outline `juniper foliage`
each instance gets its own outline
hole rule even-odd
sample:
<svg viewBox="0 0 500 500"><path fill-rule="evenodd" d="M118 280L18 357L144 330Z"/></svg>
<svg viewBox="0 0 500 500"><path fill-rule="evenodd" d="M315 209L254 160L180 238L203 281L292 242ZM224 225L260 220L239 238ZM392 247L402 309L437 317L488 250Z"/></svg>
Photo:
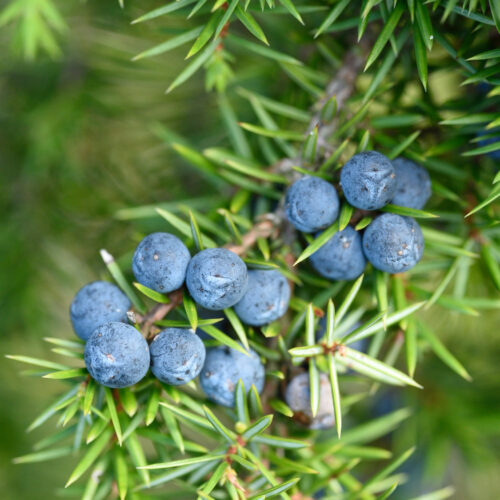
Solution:
<svg viewBox="0 0 500 500"><path fill-rule="evenodd" d="M445 308L471 317L499 307L500 273L500 231L498 223L500 124L500 1L492 0L317 2L260 0L232 1L177 0L140 14L134 21L158 31L164 18L176 19L178 32L133 58L139 60L183 49L187 55L184 69L167 86L168 100L191 78L204 78L207 91L217 93L217 109L227 134L210 148L200 150L186 138L158 123L154 133L183 159L187 168L205 179L210 197L120 210L116 217L133 225L142 218L152 219L155 227L177 233L192 251L223 245L243 257L249 268L278 269L294 284L288 316L260 329L244 326L231 308L221 312L230 325L231 336L216 326L216 320L199 318L190 296L183 289L164 295L131 281L130 252L116 259L105 249L100 252L109 274L135 305L130 320L149 338L167 325L203 330L210 338L205 344L254 349L265 361L266 385L262 395L238 383L234 410L221 409L206 400L194 381L183 387L168 386L150 375L132 388L113 390L96 385L83 366L83 343L74 337L46 339L53 351L67 359L61 363L19 355L9 357L36 367L25 374L64 381L68 389L31 424L30 431L56 417L57 431L35 445L35 452L16 459L18 463L36 462L79 454L78 462L66 485L68 495L86 500L116 496L133 499L154 498L160 488L181 498L281 498L387 499L406 478L398 471L415 448L398 453L378 446L379 439L395 430L412 412L403 407L351 427L342 425L356 406L379 396L381 384L400 386L399 391L419 391L417 363L430 350L458 376L470 381L468 371L425 318L429 308ZM307 259L333 235L350 223L360 229L369 225L371 216L342 202L339 219L318 237L297 234L284 217L283 198L286 186L305 173L338 182L340 168L354 153L374 149L393 159L401 155L426 167L431 174L433 194L426 211L388 205L382 211L415 217L422 226L426 247L423 261L407 273L391 276L370 268L353 283L331 282L317 276ZM52 0L11 0L0 15L0 24L12 24L18 44L28 59L43 51L57 57L67 26ZM329 375L336 426L330 432L304 428L304 415L295 414L284 402L284 390L291 375L305 368L310 374L312 416L319 410L320 372ZM478 295L469 282L475 272L490 293ZM326 317L326 336L319 343L314 335L320 317ZM427 494L426 499L449 498L454 490L447 488ZM349 346L362 339L368 340L367 354ZM346 336L341 336L359 320L361 325Z"/></svg>

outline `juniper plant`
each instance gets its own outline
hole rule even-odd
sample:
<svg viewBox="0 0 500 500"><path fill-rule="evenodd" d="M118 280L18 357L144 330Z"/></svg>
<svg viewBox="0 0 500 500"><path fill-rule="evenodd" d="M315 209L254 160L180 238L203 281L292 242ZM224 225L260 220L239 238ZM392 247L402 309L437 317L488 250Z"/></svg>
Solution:
<svg viewBox="0 0 500 500"><path fill-rule="evenodd" d="M373 444L411 415L405 407L351 426L343 424L360 404L378 397L381 383L397 386L400 391L419 391L417 363L426 351L433 351L458 377L471 378L426 319L429 308L445 308L467 315L479 315L483 309L499 308L498 298L474 296L468 285L472 268L481 272L484 284L500 290L500 236L497 199L500 195L500 179L492 153L499 150L500 50L500 2L423 0L306 2L178 0L141 14L133 23L159 23L167 16L175 16L181 31L134 59L157 56L190 43L185 68L168 87L169 99L175 99L175 89L204 71L207 90L216 92L218 109L227 134L219 143L203 150L158 123L152 128L206 183L214 198L124 209L116 217L130 225L149 217L157 231L175 233L184 257L182 275L187 271L187 285L162 294L170 285L155 286L164 277L141 270L136 251L133 282L129 254L117 260L106 250L100 251L110 276L132 302L127 319L151 344L162 329L180 328L203 332L211 368L184 385L170 384L150 373L132 386L114 390L95 382L83 365L84 342L75 337L46 339L55 352L69 358L66 364L23 356L10 357L39 367L29 374L66 382L66 391L31 424L33 430L57 415L59 429L18 462L32 462L78 454L78 462L66 485L71 496L84 498L149 498L160 487L182 498L280 498L387 499L405 478L397 471L414 449L397 454ZM325 180L337 206L317 234L306 232L287 214L286 189L304 176ZM264 326L248 310L238 313L248 285L247 270L280 272L289 282L289 310ZM60 31L62 22L51 2L13 0L2 13L1 22L17 22L22 27L29 9L40 9L24 52L30 57L39 48L54 53L55 41L47 26ZM333 245L332 238L344 231L362 233L370 243L367 266L359 248L355 275L338 273L354 281L334 281L315 254ZM403 204L390 203L400 187L392 160L402 157L429 171L433 195L426 192ZM424 496L429 499L449 498L453 489L446 488ZM383 223L394 220L406 230L393 235ZM216 310L215 317L203 318L197 305ZM349 238L336 238L335 252L351 244ZM408 248L410 253L401 267L392 265ZM148 261L167 263L144 248ZM380 165L361 163L361 159L380 157ZM357 202L361 197L378 198L374 205ZM209 385L213 370L222 380ZM325 200L311 198L316 211ZM438 75L444 69L450 80L442 82ZM224 275L219 281L210 281L218 270ZM316 337L321 319L325 335ZM291 381L302 382L296 395ZM266 381L256 372L262 364ZM352 346L367 346L364 353Z"/></svg>

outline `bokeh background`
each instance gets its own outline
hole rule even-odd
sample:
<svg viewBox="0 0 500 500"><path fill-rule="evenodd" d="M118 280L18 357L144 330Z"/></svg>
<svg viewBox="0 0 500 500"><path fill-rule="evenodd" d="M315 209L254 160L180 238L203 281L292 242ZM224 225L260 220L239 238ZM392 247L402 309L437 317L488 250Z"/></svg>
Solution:
<svg viewBox="0 0 500 500"><path fill-rule="evenodd" d="M48 433L54 421L27 435L25 428L61 388L58 382L20 377L21 366L2 357L9 352L38 356L50 356L43 336L72 336L67 308L76 290L85 283L106 274L97 250L104 248L117 255L130 251L138 237L141 223L121 220L115 216L119 209L209 194L211 188L165 147L154 130L158 121L186 137L200 148L225 141L225 133L219 121L215 97L206 93L201 78L194 78L170 95L163 92L183 66L184 50L140 62L131 62L132 57L178 29L175 18L154 28L129 25L139 10L119 8L118 2L87 1L61 4L69 29L61 35L63 53L55 60L43 56L29 62L18 56L15 37L9 27L0 29L0 47L14 45L10 51L3 50L0 60L0 355L0 493L2 500L56 499L75 462L66 459L31 465L12 465L12 458L29 452L33 443ZM500 312L493 310L478 318L440 312L430 319L443 340L468 369L475 380L470 384L461 380L429 354L418 367L417 378L426 388L424 392L387 391L373 412L382 413L408 404L415 413L385 444L401 450L416 441L419 447L415 458L405 467L412 479L398 498L409 498L412 493L453 483L457 499L498 500L500 488L500 390L498 365L500 357ZM479 296L485 292L482 282L472 280ZM149 1L141 4L141 12L155 4Z"/></svg>

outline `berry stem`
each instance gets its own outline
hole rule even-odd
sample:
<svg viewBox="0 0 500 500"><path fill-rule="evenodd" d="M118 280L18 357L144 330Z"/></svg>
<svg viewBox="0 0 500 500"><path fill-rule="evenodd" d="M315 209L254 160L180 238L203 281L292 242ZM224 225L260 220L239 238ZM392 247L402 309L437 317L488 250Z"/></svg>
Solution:
<svg viewBox="0 0 500 500"><path fill-rule="evenodd" d="M183 289L182 287L172 292L168 296L171 301L167 304L157 304L147 313L143 316L136 313L137 322L141 325L141 331L148 341L150 340L158 333L156 328L153 328L155 322L162 320L168 313L180 305L183 300Z"/></svg>

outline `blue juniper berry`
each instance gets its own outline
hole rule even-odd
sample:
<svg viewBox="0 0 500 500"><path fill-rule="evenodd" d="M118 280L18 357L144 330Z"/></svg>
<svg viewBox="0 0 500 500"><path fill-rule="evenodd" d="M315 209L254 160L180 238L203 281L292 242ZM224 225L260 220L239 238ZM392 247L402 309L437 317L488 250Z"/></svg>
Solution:
<svg viewBox="0 0 500 500"><path fill-rule="evenodd" d="M116 286L111 283L103 281L95 281L86 285L79 290L72 302L70 308L70 316L75 333L83 340L87 340L95 329L104 323L112 321L121 322L127 322L127 312L131 307L131 303L127 296Z"/></svg>
<svg viewBox="0 0 500 500"><path fill-rule="evenodd" d="M151 365L151 369L156 378L170 385L182 385L197 377L203 366L205 359L205 347L201 339L191 329L177 328L167 328L156 335L150 345Z"/></svg>
<svg viewBox="0 0 500 500"><path fill-rule="evenodd" d="M422 257L424 249L424 239L419 225L414 219L390 213L385 213L374 219L366 229L363 236L363 249L367 258L375 268L393 274L407 271L416 265Z"/></svg>
<svg viewBox="0 0 500 500"><path fill-rule="evenodd" d="M422 209L431 195L431 182L430 177L426 169L407 159L403 158L398 158L392 161L396 174L396 191L391 202L392 204L416 209Z"/></svg>
<svg viewBox="0 0 500 500"><path fill-rule="evenodd" d="M293 183L288 190L285 199L285 212L290 222L300 231L307 233L315 232L325 228L333 223L337 218L339 210L339 201L337 193L333 185L320 178L311 176L305 176Z"/></svg>
<svg viewBox="0 0 500 500"><path fill-rule="evenodd" d="M285 400L287 404L294 413L294 418L302 423L312 429L327 429L333 427L335 424L331 387L328 375L325 373L320 373L320 389L319 408L315 417L312 417L309 373L305 372L292 377L286 389L285 396Z"/></svg>
<svg viewBox="0 0 500 500"><path fill-rule="evenodd" d="M187 267L190 260L190 254L188 249L180 239L170 233L157 232L146 236L138 245L133 256L132 265L132 270L138 282L147 287L161 293L168 293L181 287L185 279Z"/></svg>
<svg viewBox="0 0 500 500"><path fill-rule="evenodd" d="M358 232L350 226L348 226L342 230L336 233L321 247L314 253L310 257L311 263L318 273L327 278L333 280L353 280L361 275L366 265L366 260L362 249L361 238Z"/></svg>
<svg viewBox="0 0 500 500"><path fill-rule="evenodd" d="M117 322L109 322L98 327L89 338L85 347L84 355L85 363L90 375L100 384L112 388L121 388L133 385L140 381L147 373L150 363L150 356L148 344L139 331L132 326Z"/></svg>
<svg viewBox="0 0 500 500"><path fill-rule="evenodd" d="M394 195L396 188L396 177L394 168L390 160L382 154L375 151L366 151L355 155L342 167L340 178L340 182L345 196L348 202L354 207L364 210L376 210L381 208L390 202Z"/></svg>
<svg viewBox="0 0 500 500"><path fill-rule="evenodd" d="M201 251L192 258L188 266L186 280L186 284L191 295L196 303L209 310L221 310L233 306L242 298L247 288L248 276L246 265L238 255L224 248L209 248Z"/></svg>
<svg viewBox="0 0 500 500"><path fill-rule="evenodd" d="M219 404L228 407L234 407L234 393L237 382L241 379L247 392L253 384L259 393L263 390L265 378L265 371L259 357L256 352L251 349L247 355L226 346L218 346L207 351L205 363L200 375L200 383L203 390L210 399Z"/></svg>
<svg viewBox="0 0 500 500"><path fill-rule="evenodd" d="M242 299L234 306L234 310L241 320L248 325L257 326L263 326L283 316L287 311L290 298L290 287L285 277L278 270L252 270L248 272L248 287L246 292Z"/></svg>

